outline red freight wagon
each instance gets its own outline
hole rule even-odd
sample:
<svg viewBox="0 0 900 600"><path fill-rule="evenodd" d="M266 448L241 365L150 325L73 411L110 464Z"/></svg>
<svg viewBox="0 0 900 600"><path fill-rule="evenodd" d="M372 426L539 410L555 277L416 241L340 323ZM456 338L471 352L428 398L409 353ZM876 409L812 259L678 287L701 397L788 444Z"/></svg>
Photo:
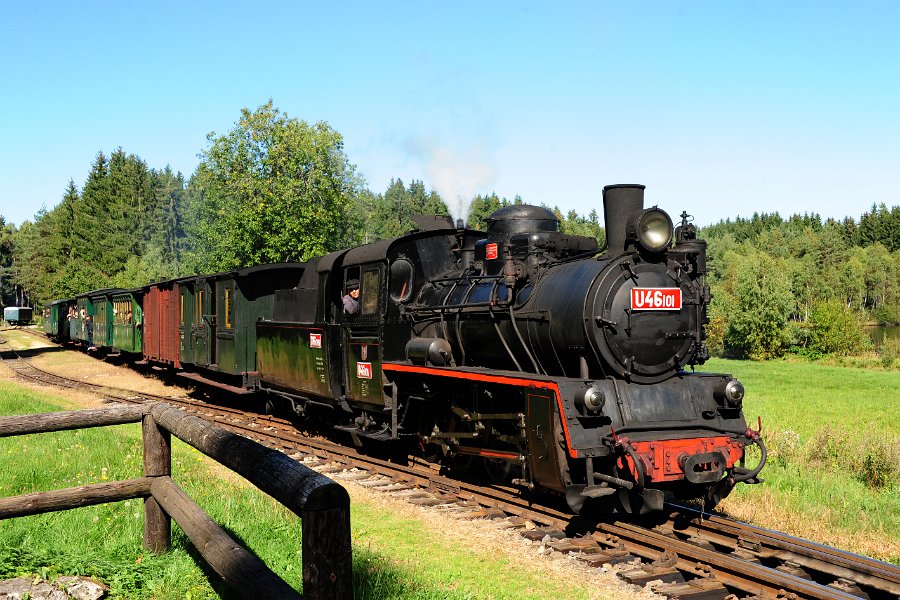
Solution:
<svg viewBox="0 0 900 600"><path fill-rule="evenodd" d="M145 360L180 367L178 330L179 320L178 301L179 297L177 280L171 280L162 282L154 283L147 287L144 297L143 318L143 352Z"/></svg>

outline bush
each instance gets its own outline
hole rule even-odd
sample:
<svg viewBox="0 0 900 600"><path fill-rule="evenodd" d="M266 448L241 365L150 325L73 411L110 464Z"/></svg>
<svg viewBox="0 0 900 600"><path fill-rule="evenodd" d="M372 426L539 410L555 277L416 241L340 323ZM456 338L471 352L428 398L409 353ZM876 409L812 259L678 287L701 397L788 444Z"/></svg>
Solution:
<svg viewBox="0 0 900 600"><path fill-rule="evenodd" d="M897 466L891 461L890 450L887 446L880 444L871 447L864 453L854 473L859 480L872 488L881 489L888 487L892 482L897 480Z"/></svg>
<svg viewBox="0 0 900 600"><path fill-rule="evenodd" d="M850 449L851 445L849 435L845 432L838 431L827 425L816 431L813 437L808 442L806 452L809 462L825 467L838 468L849 463L853 453Z"/></svg>
<svg viewBox="0 0 900 600"><path fill-rule="evenodd" d="M727 322L725 317L720 315L710 317L709 322L705 328L707 336L706 343L711 356L718 357L724 356L724 336L727 326Z"/></svg>
<svg viewBox="0 0 900 600"><path fill-rule="evenodd" d="M892 368L895 361L900 355L900 339L885 339L878 351L879 359L882 366L887 369Z"/></svg>
<svg viewBox="0 0 900 600"><path fill-rule="evenodd" d="M894 306L885 304L881 304L872 312L872 317L875 322L880 325L891 325L900 322L900 311Z"/></svg>
<svg viewBox="0 0 900 600"><path fill-rule="evenodd" d="M817 302L813 307L808 321L809 331L809 339L807 349L815 355L833 354L845 356L859 353L871 343L863 331L857 316L853 313L842 303L838 301Z"/></svg>
<svg viewBox="0 0 900 600"><path fill-rule="evenodd" d="M788 347L788 351L793 354L806 358L813 359L821 358L822 355L810 348L810 343L811 327L809 322L805 322L789 321L786 326L785 331Z"/></svg>
<svg viewBox="0 0 900 600"><path fill-rule="evenodd" d="M847 472L857 480L874 489L884 489L900 483L900 448L889 436L882 434L866 433L861 436L844 431L838 431L826 425L817 431L807 444L806 457L811 464L837 471ZM776 441L775 452L776 463L785 456Z"/></svg>
<svg viewBox="0 0 900 600"><path fill-rule="evenodd" d="M785 467L793 463L801 462L802 458L802 445L800 435L792 430L767 432L763 434L768 456L767 460L771 464Z"/></svg>

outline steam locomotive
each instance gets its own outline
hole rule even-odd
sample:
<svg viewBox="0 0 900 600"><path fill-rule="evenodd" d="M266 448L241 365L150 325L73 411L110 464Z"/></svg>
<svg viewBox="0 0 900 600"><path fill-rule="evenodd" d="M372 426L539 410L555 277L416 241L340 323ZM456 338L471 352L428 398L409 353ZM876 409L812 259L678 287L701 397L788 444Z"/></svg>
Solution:
<svg viewBox="0 0 900 600"><path fill-rule="evenodd" d="M172 367L184 376L264 397L268 405L328 423L358 444L388 444L440 461L449 470L464 474L476 469L526 492L562 495L573 512L662 510L665 498L701 498L711 508L739 482L756 483L766 455L761 438L746 423L742 411L743 385L729 375L693 372L707 357L704 327L711 294L705 283L707 246L683 212L677 229L668 214L656 207L644 208L644 185L612 185L603 189L607 245L601 252L595 239L561 233L556 215L541 207L513 204L488 217L486 234L439 217L418 217L419 229L401 237L336 252L299 264L271 265L156 283L134 290L100 290L48 305L48 334ZM343 301L351 281L360 288L357 311L346 312ZM753 469L744 466L745 449L756 445L761 458ZM87 316L94 327L91 341L85 340Z"/></svg>

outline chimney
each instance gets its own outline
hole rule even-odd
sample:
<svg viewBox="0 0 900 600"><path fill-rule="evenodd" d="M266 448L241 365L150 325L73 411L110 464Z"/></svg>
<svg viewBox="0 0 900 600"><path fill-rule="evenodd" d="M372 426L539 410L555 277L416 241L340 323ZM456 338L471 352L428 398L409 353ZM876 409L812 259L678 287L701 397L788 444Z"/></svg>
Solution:
<svg viewBox="0 0 900 600"><path fill-rule="evenodd" d="M618 256L626 251L626 227L630 217L644 208L644 185L634 184L617 184L603 187L603 194L605 229L607 243L605 252L611 256Z"/></svg>

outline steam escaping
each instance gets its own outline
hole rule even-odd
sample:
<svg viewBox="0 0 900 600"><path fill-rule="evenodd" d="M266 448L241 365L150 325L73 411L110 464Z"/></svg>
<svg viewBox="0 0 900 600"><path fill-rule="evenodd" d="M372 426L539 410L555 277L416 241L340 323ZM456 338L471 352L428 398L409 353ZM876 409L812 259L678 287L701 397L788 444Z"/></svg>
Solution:
<svg viewBox="0 0 900 600"><path fill-rule="evenodd" d="M449 210L455 224L458 219L466 220L473 200L476 195L489 189L495 177L495 170L491 160L487 156L484 148L480 146L462 151L453 150L421 140L414 145L425 160L425 171L429 178L431 186L443 199Z"/></svg>

